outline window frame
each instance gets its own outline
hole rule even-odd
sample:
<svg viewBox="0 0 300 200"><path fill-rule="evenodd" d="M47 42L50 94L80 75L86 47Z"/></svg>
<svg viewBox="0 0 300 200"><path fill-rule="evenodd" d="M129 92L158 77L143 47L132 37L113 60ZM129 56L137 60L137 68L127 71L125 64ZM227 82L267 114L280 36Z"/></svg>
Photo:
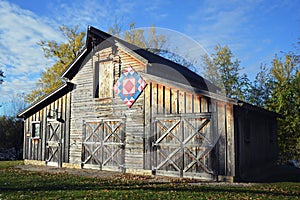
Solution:
<svg viewBox="0 0 300 200"><path fill-rule="evenodd" d="M41 138L41 122L39 121L32 121L31 124L31 137L34 138ZM37 131L38 129L38 133Z"/></svg>

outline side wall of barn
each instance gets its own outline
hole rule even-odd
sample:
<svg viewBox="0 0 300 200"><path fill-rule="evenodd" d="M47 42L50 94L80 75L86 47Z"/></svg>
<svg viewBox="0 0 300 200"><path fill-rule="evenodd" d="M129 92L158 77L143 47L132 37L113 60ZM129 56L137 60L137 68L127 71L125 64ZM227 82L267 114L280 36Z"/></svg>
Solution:
<svg viewBox="0 0 300 200"><path fill-rule="evenodd" d="M263 169L276 161L278 152L277 142L277 138L276 115L253 106L235 106L234 110L235 116L235 126L236 148L236 164L237 178L241 179L245 179L254 178L250 176L258 172L257 170Z"/></svg>
<svg viewBox="0 0 300 200"><path fill-rule="evenodd" d="M69 159L69 131L70 125L69 121L70 111L70 94L68 93L36 112L32 115L28 117L24 120L24 147L23 158L27 160L32 160L45 161L46 159L47 144L46 143L49 136L47 136L48 126L48 120L50 119L50 115L53 116L55 112L59 113L59 117L62 122L63 150L64 151L62 161L67 163Z"/></svg>

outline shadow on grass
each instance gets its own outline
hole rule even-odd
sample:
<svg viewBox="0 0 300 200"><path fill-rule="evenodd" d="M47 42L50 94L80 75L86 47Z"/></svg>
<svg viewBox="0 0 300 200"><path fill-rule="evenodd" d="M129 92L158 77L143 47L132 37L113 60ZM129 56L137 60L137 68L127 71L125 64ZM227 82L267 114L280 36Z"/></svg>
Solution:
<svg viewBox="0 0 300 200"><path fill-rule="evenodd" d="M261 171L255 173L251 173L246 176L247 177L242 178L242 181L245 182L267 183L287 182L291 182L300 183L300 168L296 168L291 166L283 165L276 165L267 168Z"/></svg>

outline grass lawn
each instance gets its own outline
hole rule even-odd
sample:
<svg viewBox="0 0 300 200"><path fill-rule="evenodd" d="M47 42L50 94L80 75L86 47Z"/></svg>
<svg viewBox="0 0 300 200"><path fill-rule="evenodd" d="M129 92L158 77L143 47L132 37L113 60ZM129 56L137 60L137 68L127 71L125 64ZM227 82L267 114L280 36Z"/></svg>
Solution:
<svg viewBox="0 0 300 200"><path fill-rule="evenodd" d="M134 199L138 200L143 199L230 199L296 199L300 198L300 183L286 182L262 184L263 183L249 184L191 184L186 182L180 183L156 183L137 178L130 179L131 176L125 176L121 178L112 179L94 178L72 175L64 173L31 172L13 168L13 166L22 164L22 161L4 162L0 162L0 199Z"/></svg>

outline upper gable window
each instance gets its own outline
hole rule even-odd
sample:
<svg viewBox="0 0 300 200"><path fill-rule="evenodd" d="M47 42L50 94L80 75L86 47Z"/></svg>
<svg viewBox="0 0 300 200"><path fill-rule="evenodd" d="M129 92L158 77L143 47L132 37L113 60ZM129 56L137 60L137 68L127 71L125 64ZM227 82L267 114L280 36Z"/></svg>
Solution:
<svg viewBox="0 0 300 200"><path fill-rule="evenodd" d="M94 78L94 97L97 98L106 98L113 97L113 73L114 65L112 61L101 62L97 61L96 63L95 61Z"/></svg>

